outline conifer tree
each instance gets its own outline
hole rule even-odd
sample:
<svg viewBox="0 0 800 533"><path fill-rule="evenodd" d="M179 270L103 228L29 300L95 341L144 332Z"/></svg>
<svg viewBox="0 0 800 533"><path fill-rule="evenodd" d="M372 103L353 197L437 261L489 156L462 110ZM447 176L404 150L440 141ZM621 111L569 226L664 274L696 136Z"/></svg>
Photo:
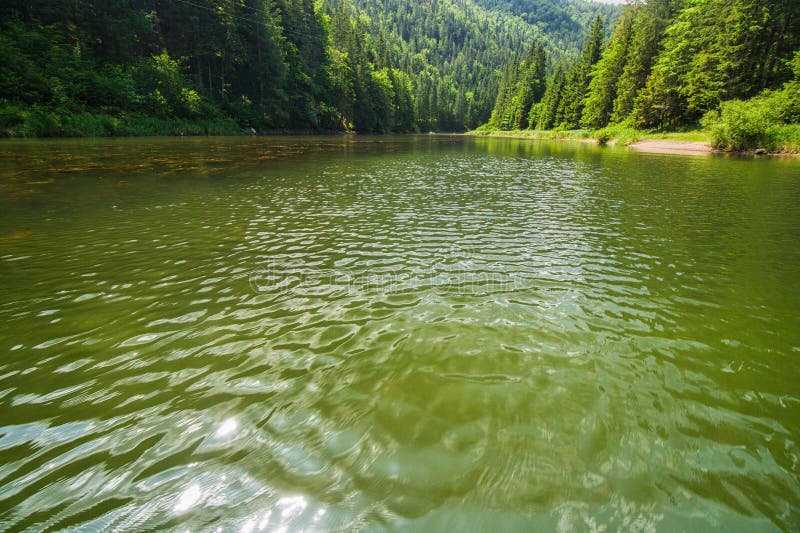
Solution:
<svg viewBox="0 0 800 533"><path fill-rule="evenodd" d="M664 31L674 16L678 0L649 0L643 5L637 2L636 7L636 16L633 23L631 40L624 69L618 81L611 122L620 122L628 118L633 110L635 97L645 85L652 68L653 64L661 50L661 42L664 36Z"/></svg>
<svg viewBox="0 0 800 533"><path fill-rule="evenodd" d="M790 78L788 62L800 43L800 4L786 0L771 2L760 0L687 0L674 21L666 30L661 53L654 65L646 85L635 100L633 114L637 124L647 127L694 123L707 111L716 108L723 100L750 98L765 88L778 86Z"/></svg>
<svg viewBox="0 0 800 533"><path fill-rule="evenodd" d="M512 125L513 129L526 129L530 127L529 118L532 106L541 101L545 91L547 63L545 50L540 44L536 43L529 50L519 67L518 79L516 93L513 100Z"/></svg>
<svg viewBox="0 0 800 533"><path fill-rule="evenodd" d="M626 8L621 19L600 59L593 67L581 119L581 126L587 128L599 128L605 126L609 123L617 93L617 85L625 67L628 57L628 52L632 36L632 26L638 11L638 5L634 4Z"/></svg>
<svg viewBox="0 0 800 533"><path fill-rule="evenodd" d="M568 74L567 79L559 105L556 122L559 127L566 129L575 129L580 126L584 105L584 101L592 75L592 68L599 59L601 54L604 36L603 23L601 18L597 17L594 22L587 37L580 60L573 65Z"/></svg>
<svg viewBox="0 0 800 533"><path fill-rule="evenodd" d="M556 125L557 113L561 105L561 101L566 83L566 69L565 65L561 64L556 69L554 73L548 81L547 85L539 110L535 128L541 130L548 130L552 128Z"/></svg>

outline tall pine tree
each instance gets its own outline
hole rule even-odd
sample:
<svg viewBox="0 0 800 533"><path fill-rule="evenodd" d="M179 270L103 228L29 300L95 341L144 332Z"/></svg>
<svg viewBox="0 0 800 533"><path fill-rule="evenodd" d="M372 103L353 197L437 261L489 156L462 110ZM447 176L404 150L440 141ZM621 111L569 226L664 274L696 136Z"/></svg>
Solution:
<svg viewBox="0 0 800 533"><path fill-rule="evenodd" d="M599 59L602 51L604 36L604 26L601 18L597 17L594 22L587 37L580 60L575 63L569 71L557 114L556 121L557 126L564 129L577 129L580 125L584 106L584 102L592 76L592 69Z"/></svg>
<svg viewBox="0 0 800 533"><path fill-rule="evenodd" d="M581 118L581 126L587 128L599 128L608 124L610 119L617 94L617 85L625 67L632 38L632 27L638 11L638 3L627 7L621 19L600 59L593 67Z"/></svg>

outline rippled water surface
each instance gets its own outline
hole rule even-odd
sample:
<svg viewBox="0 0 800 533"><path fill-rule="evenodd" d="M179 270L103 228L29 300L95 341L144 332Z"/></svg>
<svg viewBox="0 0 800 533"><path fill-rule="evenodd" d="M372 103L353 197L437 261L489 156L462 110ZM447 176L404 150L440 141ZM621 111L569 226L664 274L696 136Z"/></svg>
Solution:
<svg viewBox="0 0 800 533"><path fill-rule="evenodd" d="M651 155L580 145L438 136L0 142L0 529L296 531L368 529L469 530L674 530L679 529L794 530L800 523L800 161Z"/></svg>

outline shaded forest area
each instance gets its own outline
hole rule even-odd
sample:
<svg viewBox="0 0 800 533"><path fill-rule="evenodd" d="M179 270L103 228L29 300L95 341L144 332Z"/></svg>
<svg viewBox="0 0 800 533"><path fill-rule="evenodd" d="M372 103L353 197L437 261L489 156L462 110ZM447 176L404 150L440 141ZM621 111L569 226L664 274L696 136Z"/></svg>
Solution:
<svg viewBox="0 0 800 533"><path fill-rule="evenodd" d="M367 132L464 131L489 120L505 64L515 51L538 42L551 58L563 59L577 53L583 27L596 16L608 23L619 13L616 7L573 0L525 0L539 16L517 9L522 4L488 0L207 0L8 0L0 8L0 136L76 136L235 133L252 128L258 131L310 131L353 130Z"/></svg>
<svg viewBox="0 0 800 533"><path fill-rule="evenodd" d="M562 130L614 128L654 129L659 130L703 127L710 131L717 148L736 150L757 147L775 149L788 139L800 139L800 41L800 3L793 0L635 0L626 5L609 40L605 37L603 19L594 20L579 58L573 62L555 61L552 71L543 66L548 64L539 45L533 45L525 56L507 65L487 129L512 130Z"/></svg>

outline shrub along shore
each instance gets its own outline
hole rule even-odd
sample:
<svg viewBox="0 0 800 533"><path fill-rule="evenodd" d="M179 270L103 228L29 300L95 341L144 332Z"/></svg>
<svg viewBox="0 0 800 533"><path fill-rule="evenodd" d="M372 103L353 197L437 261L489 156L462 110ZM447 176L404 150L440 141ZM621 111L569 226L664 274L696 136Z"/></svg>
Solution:
<svg viewBox="0 0 800 533"><path fill-rule="evenodd" d="M71 114L59 110L37 106L27 110L14 109L10 111L0 105L0 138L78 138L118 137L209 136L265 135L312 135L350 133L346 130L302 129L274 129L258 131L252 127L241 124L231 117L208 119L159 118L146 116L116 116L86 112ZM14 120L13 125L3 127L3 112L12 113Z"/></svg>

